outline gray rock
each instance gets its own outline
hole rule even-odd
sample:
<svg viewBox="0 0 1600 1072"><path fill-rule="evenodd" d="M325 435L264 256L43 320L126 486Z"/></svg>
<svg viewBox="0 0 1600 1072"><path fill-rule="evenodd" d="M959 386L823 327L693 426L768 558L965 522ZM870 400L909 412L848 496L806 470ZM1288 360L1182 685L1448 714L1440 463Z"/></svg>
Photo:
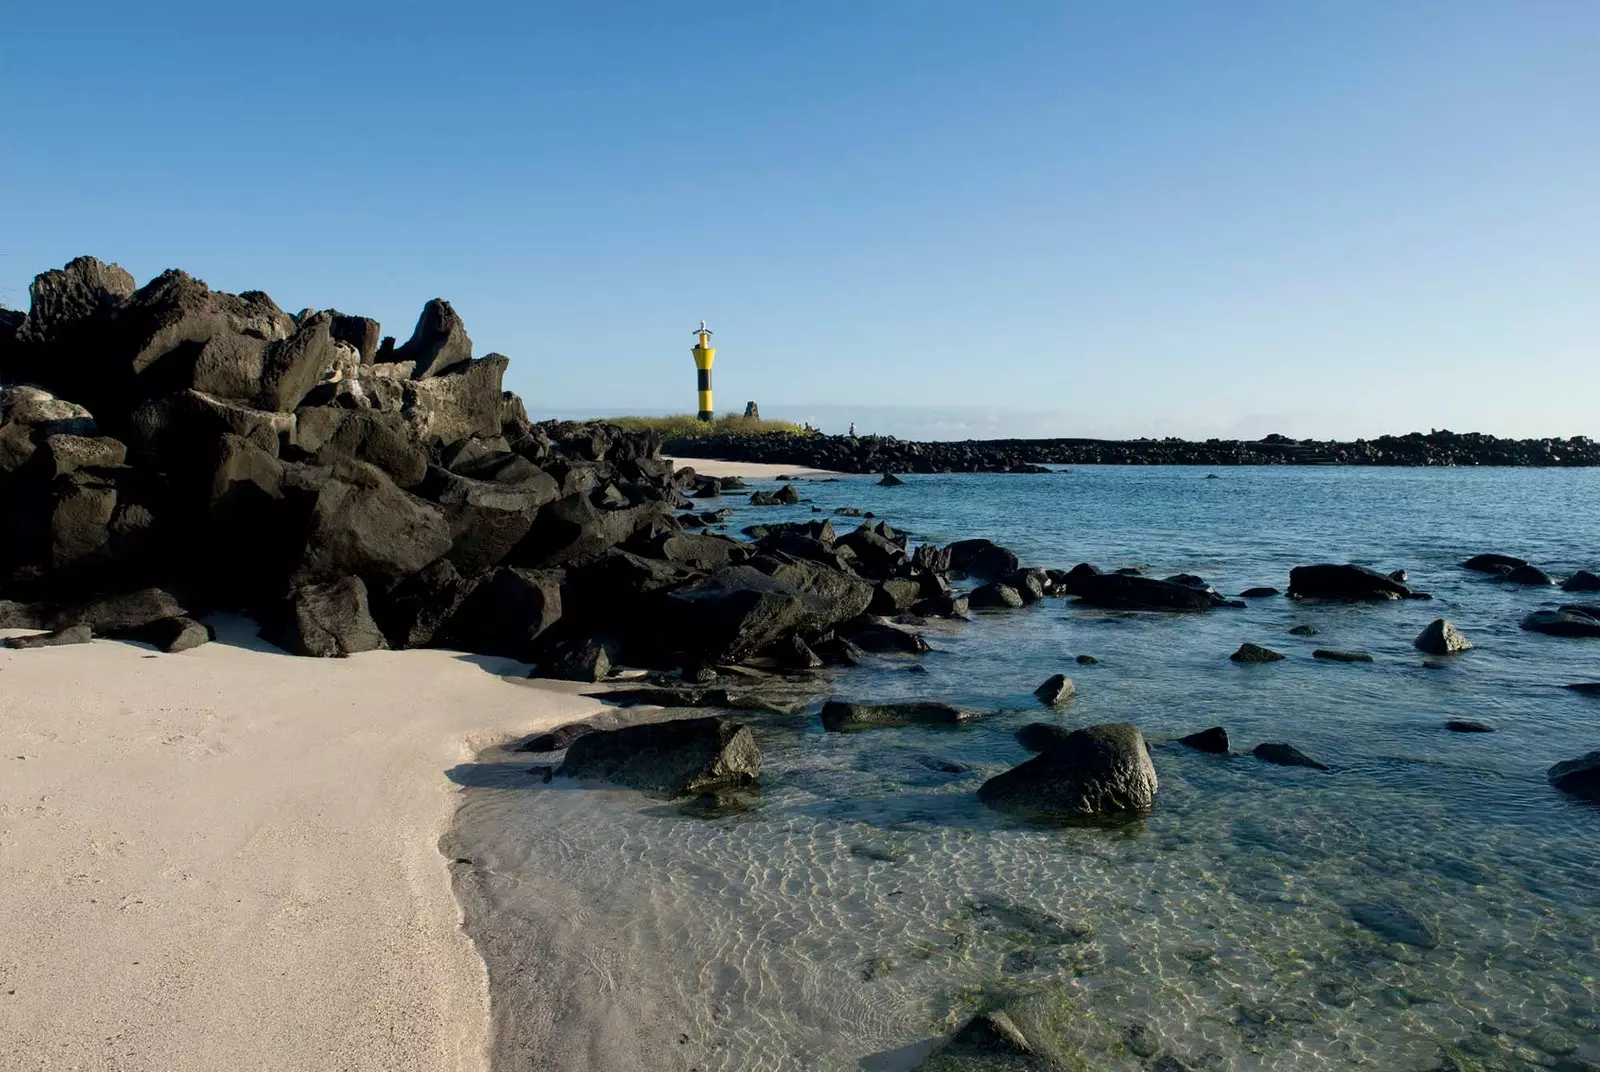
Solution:
<svg viewBox="0 0 1600 1072"><path fill-rule="evenodd" d="M1203 752L1214 754L1228 754L1230 750L1230 741L1226 730L1219 726L1210 728L1179 738L1179 743Z"/></svg>
<svg viewBox="0 0 1600 1072"><path fill-rule="evenodd" d="M1015 571L1019 565L1017 557L1013 552L986 539L969 539L955 542L945 549L948 553L948 568L972 577L988 580L999 578Z"/></svg>
<svg viewBox="0 0 1600 1072"><path fill-rule="evenodd" d="M1253 643L1246 642L1234 653L1228 658L1237 663L1264 663L1285 660L1284 655Z"/></svg>
<svg viewBox="0 0 1600 1072"><path fill-rule="evenodd" d="M1549 574L1535 566L1525 564L1514 568L1504 575L1504 580L1511 583L1533 586L1553 586L1556 582Z"/></svg>
<svg viewBox="0 0 1600 1072"><path fill-rule="evenodd" d="M932 726L954 726L973 720L974 714L944 703L934 702L917 702L882 704L868 704L839 701L829 701L822 707L821 718L825 730L842 731L872 727L925 725Z"/></svg>
<svg viewBox="0 0 1600 1072"><path fill-rule="evenodd" d="M1070 820L1113 818L1148 810L1152 806L1159 782L1143 738L1136 727L1127 723L1107 723L1079 729L1039 755L985 782L979 791L979 799L990 807L1027 817Z"/></svg>
<svg viewBox="0 0 1600 1072"><path fill-rule="evenodd" d="M1331 768L1311 758L1292 746L1285 743L1261 743L1252 750L1252 755L1266 762L1283 766L1303 766L1325 771Z"/></svg>
<svg viewBox="0 0 1600 1072"><path fill-rule="evenodd" d="M90 643L93 638L92 629L86 625L75 625L40 634L6 638L4 642L6 647L14 649L29 649Z"/></svg>
<svg viewBox="0 0 1600 1072"><path fill-rule="evenodd" d="M1437 619L1428 626L1415 638L1413 645L1417 650L1433 655L1448 655L1471 649L1473 646L1449 620Z"/></svg>
<svg viewBox="0 0 1600 1072"><path fill-rule="evenodd" d="M560 776L600 780L672 797L755 784L759 776L762 756L753 736L745 726L719 717L704 717L643 724L614 730L598 730L572 740L559 772Z"/></svg>
<svg viewBox="0 0 1600 1072"><path fill-rule="evenodd" d="M1520 623L1521 629L1555 636L1573 638L1600 637L1600 617L1579 611L1563 608L1555 611L1546 610L1536 611L1526 616Z"/></svg>
<svg viewBox="0 0 1600 1072"><path fill-rule="evenodd" d="M1582 798L1600 801L1600 749L1574 759L1555 764L1546 772L1550 784L1562 791Z"/></svg>
<svg viewBox="0 0 1600 1072"><path fill-rule="evenodd" d="M1076 690L1073 682L1065 674L1056 674L1049 678L1034 690L1034 696L1047 706L1060 706L1070 701L1075 695Z"/></svg>

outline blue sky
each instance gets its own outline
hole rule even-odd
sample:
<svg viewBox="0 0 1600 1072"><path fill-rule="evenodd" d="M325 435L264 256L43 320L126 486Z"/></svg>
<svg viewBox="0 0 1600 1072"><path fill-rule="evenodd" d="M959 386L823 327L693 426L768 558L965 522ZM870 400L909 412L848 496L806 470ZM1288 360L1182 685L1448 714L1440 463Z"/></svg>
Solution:
<svg viewBox="0 0 1600 1072"><path fill-rule="evenodd" d="M446 296L464 316L478 349L512 356L508 382L536 413L681 412L694 408L690 329L704 316L717 332L719 409L758 399L765 412L912 435L1365 435L1441 427L1519 435L1600 433L1600 3L1566 0L1404 2L968 3L386 3L23 5L8 13L0 51L0 301L23 307L31 275L85 252L122 263L140 279L179 266L226 290L265 289L290 311L310 305L373 315L404 339L426 298Z"/></svg>

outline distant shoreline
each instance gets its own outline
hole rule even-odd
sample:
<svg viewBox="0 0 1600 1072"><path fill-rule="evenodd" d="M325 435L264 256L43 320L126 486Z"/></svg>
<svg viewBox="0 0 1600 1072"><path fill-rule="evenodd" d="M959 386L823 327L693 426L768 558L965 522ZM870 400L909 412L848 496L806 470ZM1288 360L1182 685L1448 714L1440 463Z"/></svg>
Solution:
<svg viewBox="0 0 1600 1072"><path fill-rule="evenodd" d="M1600 442L1586 437L1511 440L1480 434L1442 431L1348 441L1293 440L1278 435L1255 441L1154 439L1116 440L1058 438L912 442L891 437L777 433L668 436L663 443L664 453L736 462L812 468L849 473L884 472L1041 472L1044 466L1101 464L1230 466L1245 465L1332 465L1446 467L1600 467Z"/></svg>

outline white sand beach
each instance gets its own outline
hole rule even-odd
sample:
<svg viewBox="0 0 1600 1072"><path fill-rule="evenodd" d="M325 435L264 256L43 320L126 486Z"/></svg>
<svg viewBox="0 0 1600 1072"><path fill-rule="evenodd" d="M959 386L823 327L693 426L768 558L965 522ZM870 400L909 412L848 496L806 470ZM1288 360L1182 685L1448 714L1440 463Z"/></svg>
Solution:
<svg viewBox="0 0 1600 1072"><path fill-rule="evenodd" d="M786 465L745 462L737 462L702 458L674 457L670 459L675 467L691 467L697 474L714 477L736 476L757 479L771 479L781 474L799 477L832 476L846 477L863 475Z"/></svg>
<svg viewBox="0 0 1600 1072"><path fill-rule="evenodd" d="M513 661L429 650L369 653L340 661L290 657L257 641L251 622L223 618L218 642L174 656L115 640L0 655L0 1069L162 1072L481 1069L487 1065L488 994L485 968L465 934L438 839L452 818L458 789L446 773L492 740L581 718L600 706L569 685L535 689L498 676L527 670Z"/></svg>

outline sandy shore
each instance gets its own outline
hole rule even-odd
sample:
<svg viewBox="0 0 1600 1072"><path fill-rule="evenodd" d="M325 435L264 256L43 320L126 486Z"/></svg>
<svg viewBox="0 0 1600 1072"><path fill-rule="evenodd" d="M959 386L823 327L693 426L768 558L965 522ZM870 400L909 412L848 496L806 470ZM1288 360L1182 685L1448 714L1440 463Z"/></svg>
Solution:
<svg viewBox="0 0 1600 1072"><path fill-rule="evenodd" d="M785 465L745 462L733 462L714 459L675 457L671 460L676 467L689 466L699 474L714 477L737 476L747 478L770 479L779 475L804 476L858 476L862 474L853 474Z"/></svg>
<svg viewBox="0 0 1600 1072"><path fill-rule="evenodd" d="M171 1072L230 1070L465 1070L485 1068L489 1008L485 967L465 935L438 840L453 815L458 789L446 773L490 740L583 717L600 705L574 692L537 690L497 676L520 669L513 661L435 651L377 652L342 660L297 659L263 645L243 620L223 619L219 642L175 656L120 642L27 651L0 650L0 1061L0 1069Z"/></svg>

